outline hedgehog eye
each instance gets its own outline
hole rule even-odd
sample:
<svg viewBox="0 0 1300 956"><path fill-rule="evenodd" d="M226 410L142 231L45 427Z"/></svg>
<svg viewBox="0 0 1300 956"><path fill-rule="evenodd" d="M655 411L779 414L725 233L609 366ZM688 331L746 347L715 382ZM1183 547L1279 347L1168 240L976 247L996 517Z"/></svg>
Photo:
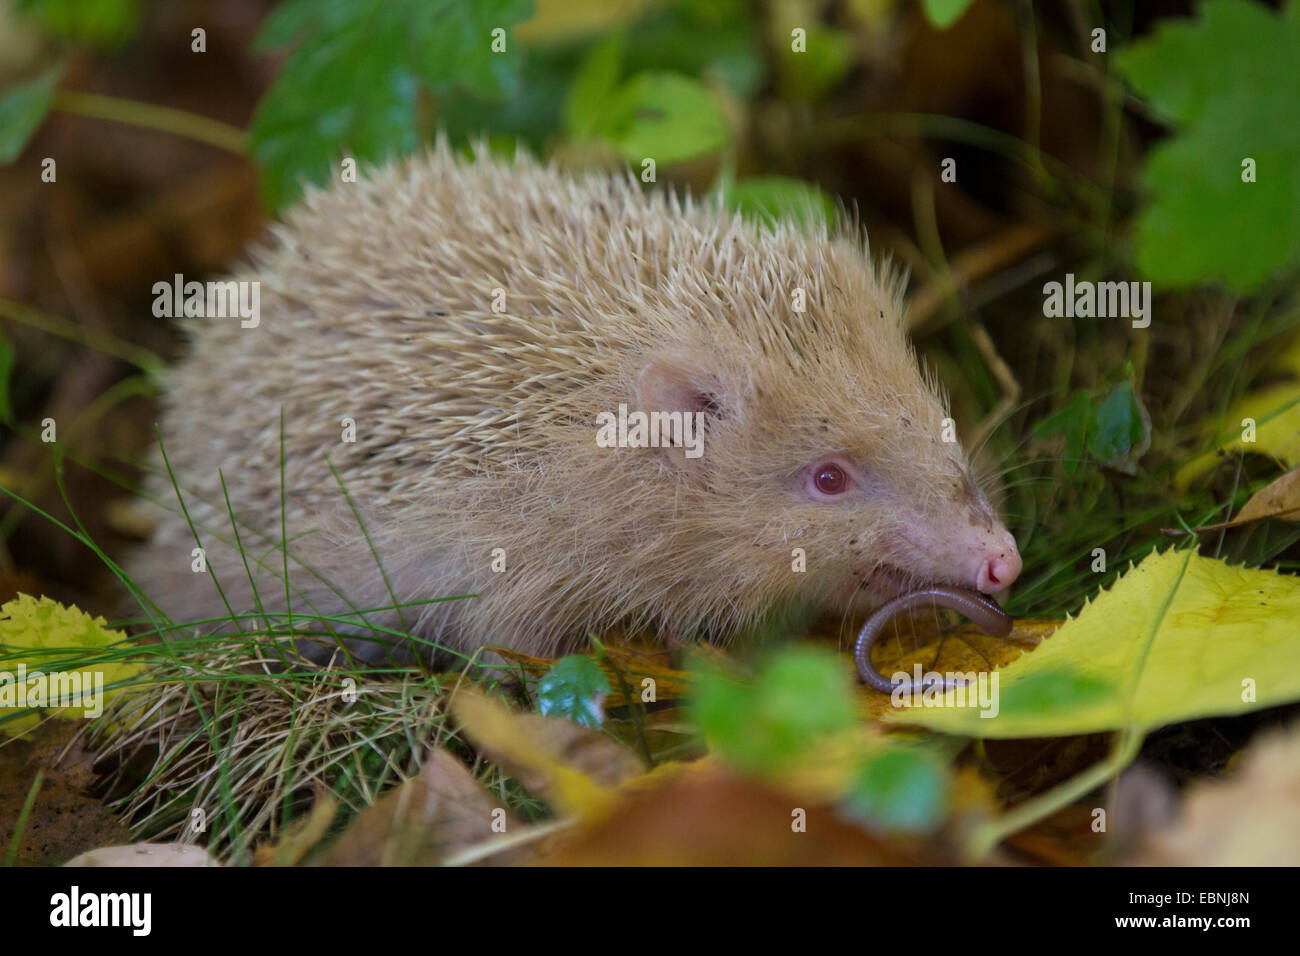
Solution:
<svg viewBox="0 0 1300 956"><path fill-rule="evenodd" d="M827 461L813 465L808 474L808 490L810 497L820 501L830 501L838 499L851 489L853 482L847 469L837 461Z"/></svg>

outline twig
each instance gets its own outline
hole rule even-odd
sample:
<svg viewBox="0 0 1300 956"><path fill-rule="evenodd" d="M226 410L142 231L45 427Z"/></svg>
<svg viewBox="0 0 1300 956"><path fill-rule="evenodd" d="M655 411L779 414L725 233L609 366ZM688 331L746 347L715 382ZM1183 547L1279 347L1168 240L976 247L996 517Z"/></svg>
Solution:
<svg viewBox="0 0 1300 956"><path fill-rule="evenodd" d="M207 117L181 110L115 97L72 91L60 91L55 94L52 108L59 111L91 118L103 119L162 131L203 142L242 156L247 155L247 135L242 129Z"/></svg>
<svg viewBox="0 0 1300 956"><path fill-rule="evenodd" d="M981 323L973 321L968 326L974 343L1003 392L1001 399L979 424L970 439L970 447L979 448L988 436L1019 402L1022 392L1020 383L1004 360L999 355L991 338Z"/></svg>
<svg viewBox="0 0 1300 956"><path fill-rule="evenodd" d="M1031 223L1023 223L1014 226L969 249L963 251L950 260L948 275L914 293L908 303L909 325L914 334L919 332L952 291L959 293L971 284L996 273L1019 261L1054 239L1057 234L1053 228Z"/></svg>
<svg viewBox="0 0 1300 956"><path fill-rule="evenodd" d="M444 866L464 866L497 854L506 850L535 841L557 831L573 826L576 821L570 818L528 828L524 831L479 843L447 858L443 862Z"/></svg>

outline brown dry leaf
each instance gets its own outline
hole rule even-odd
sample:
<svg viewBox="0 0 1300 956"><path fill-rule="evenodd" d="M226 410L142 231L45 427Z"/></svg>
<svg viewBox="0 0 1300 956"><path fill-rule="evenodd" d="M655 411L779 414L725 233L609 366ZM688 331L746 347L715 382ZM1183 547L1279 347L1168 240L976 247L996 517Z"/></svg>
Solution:
<svg viewBox="0 0 1300 956"><path fill-rule="evenodd" d="M1300 520L1300 469L1295 469L1281 476L1251 497L1233 522L1242 523L1268 518L1295 521Z"/></svg>
<svg viewBox="0 0 1300 956"><path fill-rule="evenodd" d="M1289 521L1300 521L1300 469L1295 469L1284 474L1251 497L1236 516L1228 521L1191 528L1192 533L1234 528L1266 519L1273 519ZM1163 529L1166 534L1175 535L1186 533L1180 529Z"/></svg>
<svg viewBox="0 0 1300 956"><path fill-rule="evenodd" d="M895 844L874 837L836 815L834 809L813 805L804 797L795 797L755 779L737 776L708 760L691 765L664 766L626 786L603 819L588 820L580 829L562 834L538 862L550 865L684 866L691 865L891 865L941 861L935 851L919 843ZM804 832L798 832L794 826L800 810L806 813Z"/></svg>
<svg viewBox="0 0 1300 956"><path fill-rule="evenodd" d="M688 709L684 703L676 702L671 704L647 710L643 715L639 715L635 726L631 720L613 721L608 729L628 735L635 740L635 730L639 727L651 744L650 751L657 754L662 746L681 746L684 737L694 739L696 735L696 728L690 720Z"/></svg>
<svg viewBox="0 0 1300 956"><path fill-rule="evenodd" d="M1282 731L1264 735L1242 755L1238 771L1226 779L1196 783L1187 790L1178 820L1170 827L1149 835L1134 863L1147 866L1300 866L1300 722Z"/></svg>
<svg viewBox="0 0 1300 956"><path fill-rule="evenodd" d="M569 720L527 713L515 715L526 731L546 740L551 751L563 762L602 786L614 787L644 772L644 764L633 752L602 732L582 726Z"/></svg>
<svg viewBox="0 0 1300 956"><path fill-rule="evenodd" d="M451 700L451 711L467 734L489 759L503 767L533 793L546 800L562 815L599 816L610 803L612 787L643 770L640 762L624 747L601 733L561 719L514 713L501 703L473 691L461 690Z"/></svg>
<svg viewBox="0 0 1300 956"><path fill-rule="evenodd" d="M459 851L501 835L492 828L495 821L511 834L522 826L499 799L484 789L460 760L442 748L432 749L419 776L389 791L361 814L350 828L318 863L327 866L408 866L437 865ZM509 851L492 856L493 863L509 862L512 855Z"/></svg>
<svg viewBox="0 0 1300 956"><path fill-rule="evenodd" d="M339 803L326 792L321 792L317 796L310 812L287 827L279 842L258 847L254 854L254 866L291 866L299 864L321 841L338 812Z"/></svg>
<svg viewBox="0 0 1300 956"><path fill-rule="evenodd" d="M528 655L505 646L489 645L483 650L512 662L534 677L543 676L556 662L556 658L545 658Z"/></svg>

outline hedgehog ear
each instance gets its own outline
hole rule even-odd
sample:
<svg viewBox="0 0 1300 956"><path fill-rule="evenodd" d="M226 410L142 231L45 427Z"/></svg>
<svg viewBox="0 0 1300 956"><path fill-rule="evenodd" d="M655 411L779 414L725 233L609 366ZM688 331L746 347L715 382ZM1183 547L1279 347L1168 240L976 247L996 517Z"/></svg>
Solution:
<svg viewBox="0 0 1300 956"><path fill-rule="evenodd" d="M736 409L729 408L728 393L719 374L692 359L682 357L654 358L640 372L637 383L637 409L647 412L682 413L684 431L681 444L676 447L660 447L659 451L674 468L698 468L706 450L703 445L704 433L711 424L735 414ZM664 436L663 445L668 445L668 437Z"/></svg>

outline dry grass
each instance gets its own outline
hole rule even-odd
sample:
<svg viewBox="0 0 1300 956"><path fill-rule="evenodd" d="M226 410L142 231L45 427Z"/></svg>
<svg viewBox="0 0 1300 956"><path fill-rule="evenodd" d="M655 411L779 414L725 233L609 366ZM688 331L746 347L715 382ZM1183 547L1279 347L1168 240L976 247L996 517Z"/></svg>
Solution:
<svg viewBox="0 0 1300 956"><path fill-rule="evenodd" d="M384 788L418 773L430 742L447 738L446 705L456 681L415 671L361 672L346 664L315 665L297 660L285 668L286 640L219 635L170 645L176 656L160 654L141 687L114 700L86 736L86 744L99 753L120 813L142 836L190 843L203 842L222 859L244 861L256 845L273 839L322 792L329 791L344 809L343 819L369 805Z"/></svg>

